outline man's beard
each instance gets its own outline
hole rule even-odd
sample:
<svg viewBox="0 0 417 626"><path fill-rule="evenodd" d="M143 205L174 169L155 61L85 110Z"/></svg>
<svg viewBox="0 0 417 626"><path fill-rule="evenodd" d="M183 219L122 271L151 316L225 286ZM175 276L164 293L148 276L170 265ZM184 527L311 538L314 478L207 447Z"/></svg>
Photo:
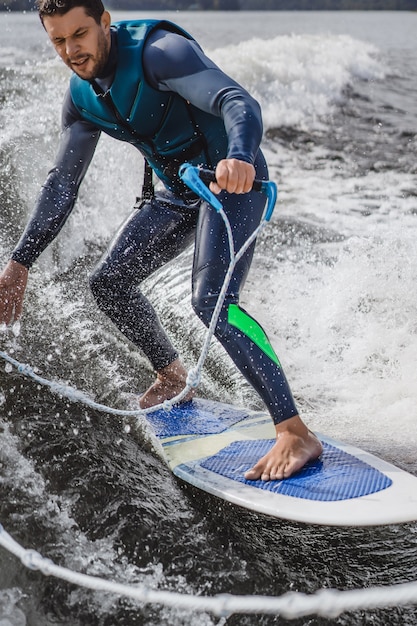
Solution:
<svg viewBox="0 0 417 626"><path fill-rule="evenodd" d="M81 78L85 80L91 80L100 75L102 72L107 62L109 51L109 43L104 33L100 31L97 44L97 50L95 55L90 54L85 57L82 55L77 59L68 60L67 64L73 72L77 74ZM90 66L93 60L93 65L87 69L81 68L82 69L77 68L76 61L86 58L87 63L85 64Z"/></svg>

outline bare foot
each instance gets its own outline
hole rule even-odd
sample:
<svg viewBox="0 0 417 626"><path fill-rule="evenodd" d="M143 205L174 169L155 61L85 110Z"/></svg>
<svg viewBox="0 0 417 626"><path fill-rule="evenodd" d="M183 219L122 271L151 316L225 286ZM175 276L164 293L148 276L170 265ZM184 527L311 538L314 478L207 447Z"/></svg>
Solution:
<svg viewBox="0 0 417 626"><path fill-rule="evenodd" d="M321 454L323 449L321 443L318 439L304 424L299 416L296 416L276 425L276 433L277 437L276 442L269 452L263 457L249 470L245 474L245 478L249 480L280 480L289 477L299 470L309 461L317 459Z"/></svg>
<svg viewBox="0 0 417 626"><path fill-rule="evenodd" d="M178 358L172 363L158 372L156 380L139 399L140 408L146 409L171 399L178 395L186 387L187 371ZM196 392L192 389L180 402L185 402L191 399Z"/></svg>

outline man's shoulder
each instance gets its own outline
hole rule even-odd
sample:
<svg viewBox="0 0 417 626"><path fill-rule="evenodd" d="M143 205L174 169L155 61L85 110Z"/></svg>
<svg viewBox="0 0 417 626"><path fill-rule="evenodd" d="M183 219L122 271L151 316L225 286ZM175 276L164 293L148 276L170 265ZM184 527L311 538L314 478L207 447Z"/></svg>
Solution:
<svg viewBox="0 0 417 626"><path fill-rule="evenodd" d="M136 20L123 20L112 23L112 27L116 29L119 35L126 33L126 36L131 36L135 38L147 37L149 34L162 33L162 32L180 35L188 39L193 39L192 35L191 35L179 25L169 20L159 19L140 19Z"/></svg>
<svg viewBox="0 0 417 626"><path fill-rule="evenodd" d="M123 20L112 23L112 26L117 32L118 39L143 39L150 32L158 27L162 20L152 19L138 19L136 20Z"/></svg>

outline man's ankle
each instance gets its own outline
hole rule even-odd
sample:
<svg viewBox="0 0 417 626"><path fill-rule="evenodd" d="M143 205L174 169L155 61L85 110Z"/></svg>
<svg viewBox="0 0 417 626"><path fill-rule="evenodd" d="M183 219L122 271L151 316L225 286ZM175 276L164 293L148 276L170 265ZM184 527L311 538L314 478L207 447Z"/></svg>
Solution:
<svg viewBox="0 0 417 626"><path fill-rule="evenodd" d="M164 368L158 371L155 381L140 398L139 403L141 408L145 409L162 403L167 400L171 400L177 396L185 389L187 381L187 371L179 358L176 360ZM187 394L180 402L185 402L191 400L195 393L193 388Z"/></svg>

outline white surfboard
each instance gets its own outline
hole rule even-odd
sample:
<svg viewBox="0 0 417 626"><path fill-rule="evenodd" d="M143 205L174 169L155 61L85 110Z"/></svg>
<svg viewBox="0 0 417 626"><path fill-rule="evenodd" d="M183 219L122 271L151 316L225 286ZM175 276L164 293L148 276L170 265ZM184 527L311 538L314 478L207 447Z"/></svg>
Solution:
<svg viewBox="0 0 417 626"><path fill-rule="evenodd" d="M363 526L399 523L417 520L417 478L363 450L330 439L318 433L325 449L319 459L306 465L300 472L288 479L268 482L245 480L244 473L273 445L275 432L270 416L263 412L248 411L230 405L202 399L194 399L169 411L159 410L146 415L160 443L167 463L175 475L198 488L237 505L274 517L312 524L347 526Z"/></svg>

